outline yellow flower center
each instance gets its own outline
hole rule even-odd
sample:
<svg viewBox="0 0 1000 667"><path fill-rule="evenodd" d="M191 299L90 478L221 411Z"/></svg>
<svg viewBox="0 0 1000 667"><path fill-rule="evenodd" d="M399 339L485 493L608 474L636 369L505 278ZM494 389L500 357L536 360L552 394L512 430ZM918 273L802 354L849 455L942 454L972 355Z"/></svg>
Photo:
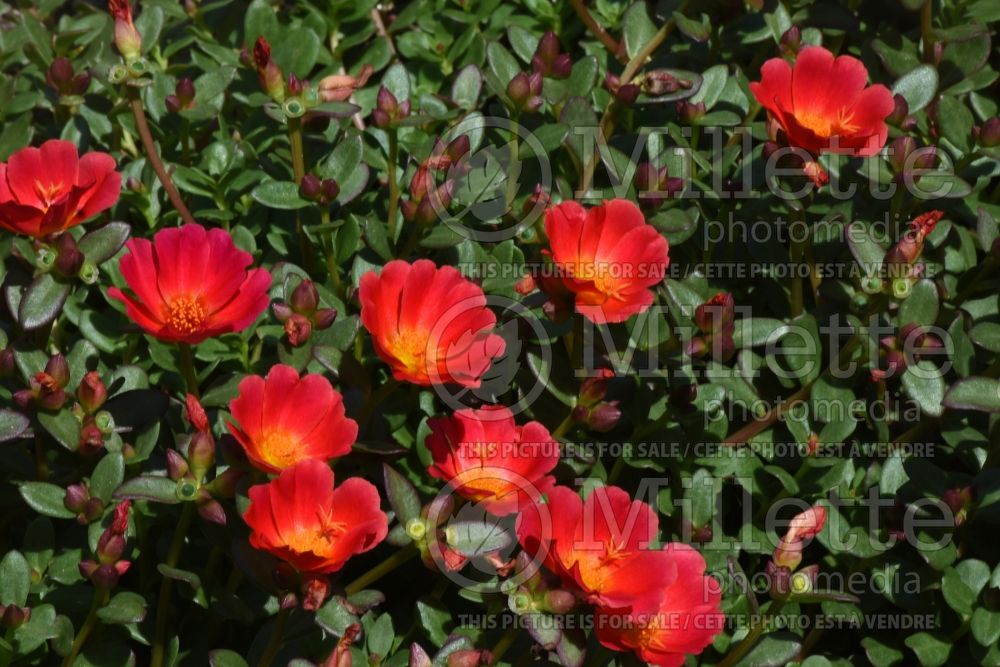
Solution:
<svg viewBox="0 0 1000 667"><path fill-rule="evenodd" d="M288 537L287 546L294 551L301 553L311 552L324 557L331 552L336 540L346 531L346 523L334 521L332 515L332 509L320 507L317 511L317 520L315 524L301 526L299 530Z"/></svg>
<svg viewBox="0 0 1000 667"><path fill-rule="evenodd" d="M205 313L199 299L190 297L177 297L169 303L166 322L177 332L184 335L193 333L199 330L205 319Z"/></svg>
<svg viewBox="0 0 1000 667"><path fill-rule="evenodd" d="M426 372L426 360L428 344L427 337L416 334L410 331L399 331L389 342L389 347L400 364L411 374L421 374Z"/></svg>
<svg viewBox="0 0 1000 667"><path fill-rule="evenodd" d="M857 131L858 127L853 122L853 114L842 108L836 115L812 112L795 113L795 120L802 126L810 130L817 136L823 138L829 138L836 135L849 135Z"/></svg>
<svg viewBox="0 0 1000 667"><path fill-rule="evenodd" d="M263 458L276 468L284 469L293 465L300 459L298 441L285 431L271 431L265 433L259 445Z"/></svg>
<svg viewBox="0 0 1000 667"><path fill-rule="evenodd" d="M44 184L37 180L35 182L35 189L40 199L44 202L46 211L50 207L53 202L61 198L63 189L63 183L54 183Z"/></svg>

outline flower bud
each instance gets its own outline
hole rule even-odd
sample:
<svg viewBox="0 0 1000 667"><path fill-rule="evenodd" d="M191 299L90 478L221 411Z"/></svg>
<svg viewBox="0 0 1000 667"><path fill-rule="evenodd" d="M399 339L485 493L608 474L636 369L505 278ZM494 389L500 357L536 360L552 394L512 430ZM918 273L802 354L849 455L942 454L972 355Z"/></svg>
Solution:
<svg viewBox="0 0 1000 667"><path fill-rule="evenodd" d="M210 428L208 417L198 398L192 394L188 393L185 398L185 417L189 424L198 431L208 433Z"/></svg>
<svg viewBox="0 0 1000 667"><path fill-rule="evenodd" d="M692 123L704 116L707 110L704 102L693 103L686 100L680 100L676 105L678 115L681 121L688 124Z"/></svg>
<svg viewBox="0 0 1000 667"><path fill-rule="evenodd" d="M591 407L604 399L606 395L609 381L616 375L611 369L597 369L595 374L587 378L581 383L581 387L578 393L578 404L588 407Z"/></svg>
<svg viewBox="0 0 1000 667"><path fill-rule="evenodd" d="M407 667L431 667L432 662L429 656L423 648L418 643L413 643L410 647L409 662Z"/></svg>
<svg viewBox="0 0 1000 667"><path fill-rule="evenodd" d="M618 401L607 401L599 404L590 410L589 417L587 421L588 427L593 430L600 433L607 433L613 430L617 425L620 420L622 413Z"/></svg>
<svg viewBox="0 0 1000 667"><path fill-rule="evenodd" d="M105 402L107 398L107 391L99 373L95 371L91 371L86 374L81 381L76 393L77 399L87 414L92 414L99 410Z"/></svg>
<svg viewBox="0 0 1000 667"><path fill-rule="evenodd" d="M542 88L542 77L540 73L536 72L530 75L520 71L509 82L507 88L507 95L515 109L519 111L535 111L542 105L543 101L540 96Z"/></svg>
<svg viewBox="0 0 1000 667"><path fill-rule="evenodd" d="M32 611L29 607L21 607L14 604L9 605L0 605L0 626L10 630L16 630L30 620Z"/></svg>
<svg viewBox="0 0 1000 667"><path fill-rule="evenodd" d="M166 449L166 463L168 476L171 480L178 481L187 476L189 472L189 465L182 455L174 449Z"/></svg>
<svg viewBox="0 0 1000 667"><path fill-rule="evenodd" d="M105 435L97 424L90 420L81 426L78 447L79 453L83 455L92 455L97 453L103 449Z"/></svg>
<svg viewBox="0 0 1000 667"><path fill-rule="evenodd" d="M948 489L942 495L942 500L949 509L953 512L955 526L958 527L964 524L970 509L971 509L975 499L975 492L972 486L964 486Z"/></svg>
<svg viewBox="0 0 1000 667"><path fill-rule="evenodd" d="M306 578L303 583L302 588L302 607L307 611L315 611L320 608L330 593L330 586L329 579L324 576L317 576L313 575Z"/></svg>
<svg viewBox="0 0 1000 667"><path fill-rule="evenodd" d="M253 53L253 60L255 64L261 86L270 97L279 103L284 101L285 93L284 76L277 64L271 59L271 49L269 44L263 36L259 36L254 46Z"/></svg>
<svg viewBox="0 0 1000 667"><path fill-rule="evenodd" d="M916 140L911 136L905 135L896 138L890 143L887 157L890 165L896 174L902 174L906 167L908 157L917 147Z"/></svg>
<svg viewBox="0 0 1000 667"><path fill-rule="evenodd" d="M88 524L98 520L103 516L105 506L103 501L99 498L90 498L85 504L82 512L78 514L77 519L78 523L84 524Z"/></svg>
<svg viewBox="0 0 1000 667"><path fill-rule="evenodd" d="M200 517L204 520L224 527L227 523L227 519L225 511L221 503L211 497L205 488L201 488L196 503L197 510Z"/></svg>
<svg viewBox="0 0 1000 667"><path fill-rule="evenodd" d="M316 311L313 316L313 321L314 327L318 330L324 330L330 327L334 322L338 314L338 310L331 308L321 308Z"/></svg>
<svg viewBox="0 0 1000 667"><path fill-rule="evenodd" d="M304 315L310 315L315 311L319 304L319 294L312 280L307 279L303 279L294 289L289 300L290 305L295 312Z"/></svg>
<svg viewBox="0 0 1000 667"><path fill-rule="evenodd" d="M576 597L571 591L560 589L553 589L545 592L542 605L545 611L554 614L564 614L573 610L577 603Z"/></svg>
<svg viewBox="0 0 1000 667"><path fill-rule="evenodd" d="M208 471L215 467L216 449L215 442L210 433L203 431L198 431L192 437L187 450L187 459L190 469L196 480L202 480Z"/></svg>
<svg viewBox="0 0 1000 667"><path fill-rule="evenodd" d="M907 100L902 95L897 93L893 96L894 106L893 110L886 119L887 123L896 127L901 127L906 120L909 114L909 106Z"/></svg>
<svg viewBox="0 0 1000 667"><path fill-rule="evenodd" d="M979 142L981 146L988 147L995 147L1000 145L1000 118L996 117L991 117L982 124L979 134Z"/></svg>
<svg viewBox="0 0 1000 667"><path fill-rule="evenodd" d="M492 655L488 650L476 649L464 649L455 651L448 655L447 662L447 667L478 667L481 665L489 665L492 661Z"/></svg>
<svg viewBox="0 0 1000 667"><path fill-rule="evenodd" d="M792 24L782 35L779 42L779 48L782 54L786 56L792 56L797 54L801 45L801 32L798 26Z"/></svg>
<svg viewBox="0 0 1000 667"><path fill-rule="evenodd" d="M61 234L58 239L55 246L56 256L53 267L58 274L65 278L75 278L83 264L85 259L84 255L79 249L74 238L71 234Z"/></svg>
<svg viewBox="0 0 1000 667"><path fill-rule="evenodd" d="M350 648L360 635L363 627L358 623L351 623L345 630L333 651L323 663L319 667L352 667L352 658ZM410 667L423 667L423 663L414 666L412 651L411 652ZM427 666L429 667L430 663L428 658Z"/></svg>
<svg viewBox="0 0 1000 667"><path fill-rule="evenodd" d="M45 367L45 373L55 381L59 388L63 388L70 382L70 370L66 358L61 354L56 354L50 358Z"/></svg>
<svg viewBox="0 0 1000 667"><path fill-rule="evenodd" d="M287 77L286 90L286 94L290 96L301 96L304 90L304 86L301 80L293 73L289 73Z"/></svg>
<svg viewBox="0 0 1000 667"><path fill-rule="evenodd" d="M13 349L10 347L4 347L0 352L0 377L9 377L13 375L16 367L16 363Z"/></svg>
<svg viewBox="0 0 1000 667"><path fill-rule="evenodd" d="M126 61L131 61L140 57L142 50L142 37L134 25L129 0L109 0L108 5L109 11L114 20L114 42L117 48Z"/></svg>
<svg viewBox="0 0 1000 667"><path fill-rule="evenodd" d="M666 94L673 93L682 88L686 89L691 87L691 82L680 80L669 71L660 69L649 71L641 79L639 84L643 92L651 96L660 96Z"/></svg>
<svg viewBox="0 0 1000 667"><path fill-rule="evenodd" d="M64 506L70 511L76 513L83 513L86 508L86 504L91 498L88 487L82 483L77 483L67 487L64 498Z"/></svg>
<svg viewBox="0 0 1000 667"><path fill-rule="evenodd" d="M532 66L534 71L544 76L556 79L565 79L570 75L572 68L572 61L569 55L561 52L561 46L557 37L554 32L548 31L540 39L535 53L532 58Z"/></svg>
<svg viewBox="0 0 1000 667"><path fill-rule="evenodd" d="M284 323L284 330L290 345L294 347L298 347L308 341L312 332L312 326L308 318L294 312Z"/></svg>
<svg viewBox="0 0 1000 667"><path fill-rule="evenodd" d="M381 86L377 94L376 103L376 107L373 113L373 119L377 127L383 129L387 129L395 124L395 122L409 115L410 106L408 100L400 104L394 94L384 86Z"/></svg>

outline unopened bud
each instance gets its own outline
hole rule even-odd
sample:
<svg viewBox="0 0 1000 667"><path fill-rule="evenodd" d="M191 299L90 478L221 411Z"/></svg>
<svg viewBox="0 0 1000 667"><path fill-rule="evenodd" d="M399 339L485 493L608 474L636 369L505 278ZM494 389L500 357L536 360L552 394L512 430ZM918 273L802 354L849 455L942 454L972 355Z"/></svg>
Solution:
<svg viewBox="0 0 1000 667"><path fill-rule="evenodd" d="M893 126L900 127L904 122L909 114L909 106L907 100L902 95L897 93L893 96L894 104L893 110L886 119L886 122Z"/></svg>
<svg viewBox="0 0 1000 667"><path fill-rule="evenodd" d="M996 117L991 117L982 124L979 134L979 144L985 147L995 147L1000 145L1000 118Z"/></svg>
<svg viewBox="0 0 1000 667"><path fill-rule="evenodd" d="M9 630L16 630L30 620L32 611L30 608L18 606L14 604L8 605L0 605L0 625Z"/></svg>
<svg viewBox="0 0 1000 667"><path fill-rule="evenodd" d="M133 22L129 0L109 0L108 5L109 11L114 20L114 42L117 48L126 61L131 61L140 57L142 49L142 39Z"/></svg>
<svg viewBox="0 0 1000 667"><path fill-rule="evenodd" d="M308 341L311 336L312 330L312 326L308 318L294 312L284 323L284 330L290 345L294 347L298 347Z"/></svg>
<svg viewBox="0 0 1000 667"><path fill-rule="evenodd" d="M95 371L91 371L84 376L76 393L77 399L87 414L92 414L101 408L107 398L107 391L99 373Z"/></svg>
<svg viewBox="0 0 1000 667"><path fill-rule="evenodd" d="M801 31L798 26L792 24L782 35L779 42L779 47L783 55L789 56L797 54L800 48L801 42Z"/></svg>

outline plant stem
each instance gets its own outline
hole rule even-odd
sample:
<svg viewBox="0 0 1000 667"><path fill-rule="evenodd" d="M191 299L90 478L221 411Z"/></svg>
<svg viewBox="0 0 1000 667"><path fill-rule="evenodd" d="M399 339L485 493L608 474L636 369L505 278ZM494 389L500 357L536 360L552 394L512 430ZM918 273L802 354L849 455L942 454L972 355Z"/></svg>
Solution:
<svg viewBox="0 0 1000 667"><path fill-rule="evenodd" d="M109 593L108 589L97 588L95 590L92 604L88 614L83 624L80 628L73 642L69 653L62 663L63 667L71 667L87 640L98 620L97 613L108 601Z"/></svg>
<svg viewBox="0 0 1000 667"><path fill-rule="evenodd" d="M921 35L923 44L923 54L925 63L933 63L934 59L934 38L932 28L932 4L933 0L925 0L920 12Z"/></svg>
<svg viewBox="0 0 1000 667"><path fill-rule="evenodd" d="M762 616L758 617L757 621L753 626L747 636L733 649L728 652L722 662L718 663L717 667L730 667L738 662L755 645L757 641L766 629L768 617L772 617L776 615L785 604L785 600L776 600L768 610L767 617Z"/></svg>
<svg viewBox="0 0 1000 667"><path fill-rule="evenodd" d="M342 287L336 253L336 249L333 240L333 232L325 236L327 240L325 246L327 267L332 288L337 295L342 297ZM321 223L325 226L329 225L331 221L330 211L328 207L324 206L321 210Z"/></svg>
<svg viewBox="0 0 1000 667"><path fill-rule="evenodd" d="M272 628L269 642L265 650L257 664L257 667L269 667L281 646L285 628L291 609L287 608L280 610L276 616L274 624Z"/></svg>
<svg viewBox="0 0 1000 667"><path fill-rule="evenodd" d="M172 589L172 578L162 577L157 604L154 639L150 667L160 667L164 664L167 623L170 609L170 600ZM187 532L191 524L195 508L194 503L188 502L184 504L181 516L174 533L165 564L171 568L175 567L179 559Z"/></svg>
<svg viewBox="0 0 1000 667"><path fill-rule="evenodd" d="M287 122L294 181L297 185L301 183L305 175L305 167L302 125L301 118L288 118ZM312 258L309 241L306 235L300 214L296 211L296 232L298 237L303 266L307 273L312 274Z"/></svg>
<svg viewBox="0 0 1000 667"><path fill-rule="evenodd" d="M491 653L493 660L492 664L498 664L500 659L517 639L519 635L519 626L515 623L512 627L507 630L497 643Z"/></svg>
<svg viewBox="0 0 1000 667"><path fill-rule="evenodd" d="M415 544L411 543L397 551L350 583L345 588L345 592L349 596L361 591L408 561L419 552Z"/></svg>
<svg viewBox="0 0 1000 667"><path fill-rule="evenodd" d="M580 19L591 33L603 44L616 59L623 63L627 63L627 56L625 49L624 41L620 42L616 41L593 17L582 0L569 0Z"/></svg>
<svg viewBox="0 0 1000 667"><path fill-rule="evenodd" d="M505 191L504 211L509 211L517 195L519 182L517 177L519 168L518 157L519 150L518 141L518 134L516 130L511 132L510 149L510 153L506 176L507 180ZM513 129L519 122L519 115L516 111L512 113L510 121Z"/></svg>
<svg viewBox="0 0 1000 667"><path fill-rule="evenodd" d="M572 410L562 421L551 434L554 439L558 439L563 437L575 423Z"/></svg>
<svg viewBox="0 0 1000 667"><path fill-rule="evenodd" d="M178 212L185 224L196 224L195 220L186 206L158 154L146 117L139 93L139 89L132 86L126 86L129 103L144 149L151 166L156 174L174 207Z"/></svg>
<svg viewBox="0 0 1000 667"><path fill-rule="evenodd" d="M387 222L387 229L390 242L395 244L398 212L398 203L400 196L400 191L397 173L398 151L398 136L396 128L392 127L388 131L388 147L387 178L389 190L389 196Z"/></svg>
<svg viewBox="0 0 1000 667"><path fill-rule="evenodd" d="M190 344L184 343L179 343L178 346L180 371L184 379L187 392L195 396L196 398L200 398L200 394L197 376L194 365L193 354Z"/></svg>

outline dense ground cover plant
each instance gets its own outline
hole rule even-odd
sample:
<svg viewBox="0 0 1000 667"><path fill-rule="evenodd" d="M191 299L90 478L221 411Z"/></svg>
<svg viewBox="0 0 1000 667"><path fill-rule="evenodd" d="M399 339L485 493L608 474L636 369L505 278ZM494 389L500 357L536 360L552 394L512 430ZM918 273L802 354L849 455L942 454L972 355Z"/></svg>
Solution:
<svg viewBox="0 0 1000 667"><path fill-rule="evenodd" d="M252 2L38 0L0 4L0 505L0 665L392 665L466 667L477 665L1000 665L1000 364L997 3L990 0L451 1Z"/></svg>

